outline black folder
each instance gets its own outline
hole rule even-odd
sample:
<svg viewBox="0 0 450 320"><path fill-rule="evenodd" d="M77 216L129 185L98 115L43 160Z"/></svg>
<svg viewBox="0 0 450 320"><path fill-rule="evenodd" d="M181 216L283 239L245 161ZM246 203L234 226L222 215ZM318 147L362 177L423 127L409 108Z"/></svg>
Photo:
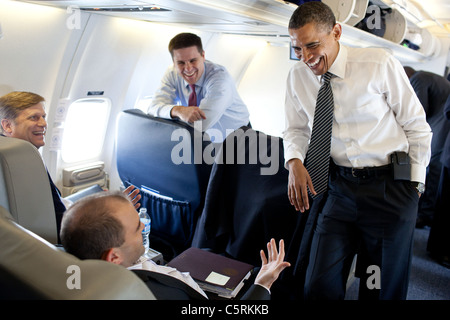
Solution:
<svg viewBox="0 0 450 320"><path fill-rule="evenodd" d="M215 293L222 297L231 298L235 297L244 284L245 280L249 278L254 268L252 265L198 248L192 247L186 250L169 262L168 266L176 268L179 272L189 272L192 277L199 285L203 290Z"/></svg>

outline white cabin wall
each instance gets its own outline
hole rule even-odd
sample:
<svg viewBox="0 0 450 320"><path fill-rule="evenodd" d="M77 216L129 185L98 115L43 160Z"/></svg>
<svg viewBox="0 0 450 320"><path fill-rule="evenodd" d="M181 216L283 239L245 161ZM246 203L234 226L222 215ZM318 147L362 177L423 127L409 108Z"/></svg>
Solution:
<svg viewBox="0 0 450 320"><path fill-rule="evenodd" d="M79 26L75 28L68 27L67 21L70 17L66 10L45 6L13 1L2 1L0 3L0 21L3 31L3 37L0 42L0 96L12 91L28 91L37 93L44 97L46 101L47 120L48 126L46 140L46 146L40 149L50 173L55 179L56 173L56 166L53 160L55 152L48 152L53 124L53 119L60 91L65 82L66 76L77 48L87 17L82 15L79 20Z"/></svg>
<svg viewBox="0 0 450 320"><path fill-rule="evenodd" d="M61 93L60 98L71 102L86 97L89 91L104 91L103 97L109 98L112 103L112 108L102 152L97 159L93 159L88 162L100 160L105 162L105 170L110 175L110 189L118 189L120 182L116 167L115 146L116 118L121 110L133 108L140 99L153 94L159 84L163 73L171 63L171 59L167 49L168 42L177 33L191 30L182 28L97 14L91 14L82 38L72 62L70 71L67 76L66 84ZM60 182L62 169L66 167L86 163L66 163L57 155L56 165L57 173L56 183ZM141 139L139 132L128 132L130 139ZM84 129L81 123L79 129Z"/></svg>
<svg viewBox="0 0 450 320"><path fill-rule="evenodd" d="M285 90L288 72L293 65L299 61L289 60L289 48L288 44L268 43L258 53L254 58L240 84L239 89L242 97L246 102L249 109L252 126L255 130L261 131L269 135L282 137L285 121L284 112Z"/></svg>
<svg viewBox="0 0 450 320"><path fill-rule="evenodd" d="M0 96L12 91L30 91L40 94L50 103L53 95L55 84L60 66L73 31L64 27L67 16L64 10L49 7L2 0L0 4L0 21L2 25L3 37L0 41ZM54 26L64 26L56 28Z"/></svg>

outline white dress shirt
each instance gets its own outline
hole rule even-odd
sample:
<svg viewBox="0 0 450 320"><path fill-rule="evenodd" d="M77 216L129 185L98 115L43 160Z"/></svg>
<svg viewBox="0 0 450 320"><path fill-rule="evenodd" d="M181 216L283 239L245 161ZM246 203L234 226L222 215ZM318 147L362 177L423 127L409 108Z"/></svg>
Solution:
<svg viewBox="0 0 450 320"><path fill-rule="evenodd" d="M127 268L130 270L146 270L158 273L167 275L178 279L184 282L195 290L202 294L205 298L209 299L205 292L191 276L189 272L181 272L174 268L168 266L164 266L156 264L153 260L145 258L143 255L136 263L136 264ZM269 288L261 284L254 284L265 288L269 293L271 292Z"/></svg>
<svg viewBox="0 0 450 320"><path fill-rule="evenodd" d="M390 163L390 155L397 151L407 152L411 159L411 181L425 182L426 170L431 154L430 146L432 134L423 109L399 61L382 48L351 48L340 45L339 52L329 71L335 75L331 80L335 106L332 132L331 157L337 165L355 168L381 166ZM290 159L297 158L303 162L307 153L312 127L317 95L321 84L319 78L312 73L305 63L299 61L288 74L285 106L286 126L283 136L286 164Z"/></svg>
<svg viewBox="0 0 450 320"><path fill-rule="evenodd" d="M168 266L164 266L156 264L153 260L141 258L141 260L136 264L128 268L129 269L146 270L158 273L167 275L182 281L197 291L201 294L208 299L206 294L194 280L190 275L189 272L181 272L174 268Z"/></svg>
<svg viewBox="0 0 450 320"><path fill-rule="evenodd" d="M234 80L224 67L206 60L205 65L204 73L195 85L199 108L205 112L206 119L202 121L202 130L217 138L223 137L220 139L215 139L215 143L225 139L227 134L249 123L249 113L247 108L238 93ZM188 102L191 91L189 85L182 77L178 75L177 70L172 66L168 68L162 79L160 87L156 92L151 104L148 109L148 114L157 117L169 119L171 110L175 105L189 106Z"/></svg>

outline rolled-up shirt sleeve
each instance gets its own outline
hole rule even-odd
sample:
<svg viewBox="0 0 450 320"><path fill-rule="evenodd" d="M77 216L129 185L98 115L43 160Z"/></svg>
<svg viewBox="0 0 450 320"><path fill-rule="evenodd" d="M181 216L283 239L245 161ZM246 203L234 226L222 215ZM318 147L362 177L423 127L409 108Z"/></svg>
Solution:
<svg viewBox="0 0 450 320"><path fill-rule="evenodd" d="M301 79L300 73L296 72L296 68L293 68L288 75L286 90L285 105L285 129L283 133L283 141L285 161L285 166L287 169L287 162L292 159L296 158L304 162L308 148L312 128L314 109L315 111L315 97L320 86L318 79L311 76L306 79ZM306 87L311 91L307 94L306 91L300 91L296 88L296 84L305 82L308 81ZM297 95L303 94L302 99Z"/></svg>
<svg viewBox="0 0 450 320"><path fill-rule="evenodd" d="M399 61L390 56L384 66L386 75L385 79L386 91L386 99L393 111L397 121L404 131L409 147L408 153L410 157L411 165L411 181L425 182L426 173L426 169L429 163L431 155L431 144L432 134L431 129L426 120L425 112L406 75L403 71L403 68ZM404 88L401 90L395 90L395 88Z"/></svg>
<svg viewBox="0 0 450 320"><path fill-rule="evenodd" d="M202 121L203 130L206 130L218 122L225 112L233 103L234 91L233 89L234 83L230 76L223 72L220 71L213 74L210 78L204 89L205 94L199 106L205 113L206 119Z"/></svg>
<svg viewBox="0 0 450 320"><path fill-rule="evenodd" d="M148 108L147 113L153 116L168 119L172 118L170 114L173 107L179 104L179 100L176 93L177 87L176 81L174 75L174 71L172 67L165 72L161 82L160 86L155 93L151 103Z"/></svg>

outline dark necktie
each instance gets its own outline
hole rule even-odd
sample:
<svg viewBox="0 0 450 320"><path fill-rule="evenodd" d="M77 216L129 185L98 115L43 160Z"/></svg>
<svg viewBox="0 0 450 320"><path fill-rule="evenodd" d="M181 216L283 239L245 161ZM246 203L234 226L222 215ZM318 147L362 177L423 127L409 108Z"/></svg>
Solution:
<svg viewBox="0 0 450 320"><path fill-rule="evenodd" d="M332 91L330 81L332 74L328 72L323 75L323 83L319 91L317 99L313 125L310 142L306 158L306 168L311 178L315 190L318 195L326 191L328 183L328 178L330 158L330 153L332 126L333 120L334 104Z"/></svg>
<svg viewBox="0 0 450 320"><path fill-rule="evenodd" d="M188 100L189 106L197 106L197 96L195 90L195 84L189 84L190 87L192 92L191 93L189 97L189 102Z"/></svg>

